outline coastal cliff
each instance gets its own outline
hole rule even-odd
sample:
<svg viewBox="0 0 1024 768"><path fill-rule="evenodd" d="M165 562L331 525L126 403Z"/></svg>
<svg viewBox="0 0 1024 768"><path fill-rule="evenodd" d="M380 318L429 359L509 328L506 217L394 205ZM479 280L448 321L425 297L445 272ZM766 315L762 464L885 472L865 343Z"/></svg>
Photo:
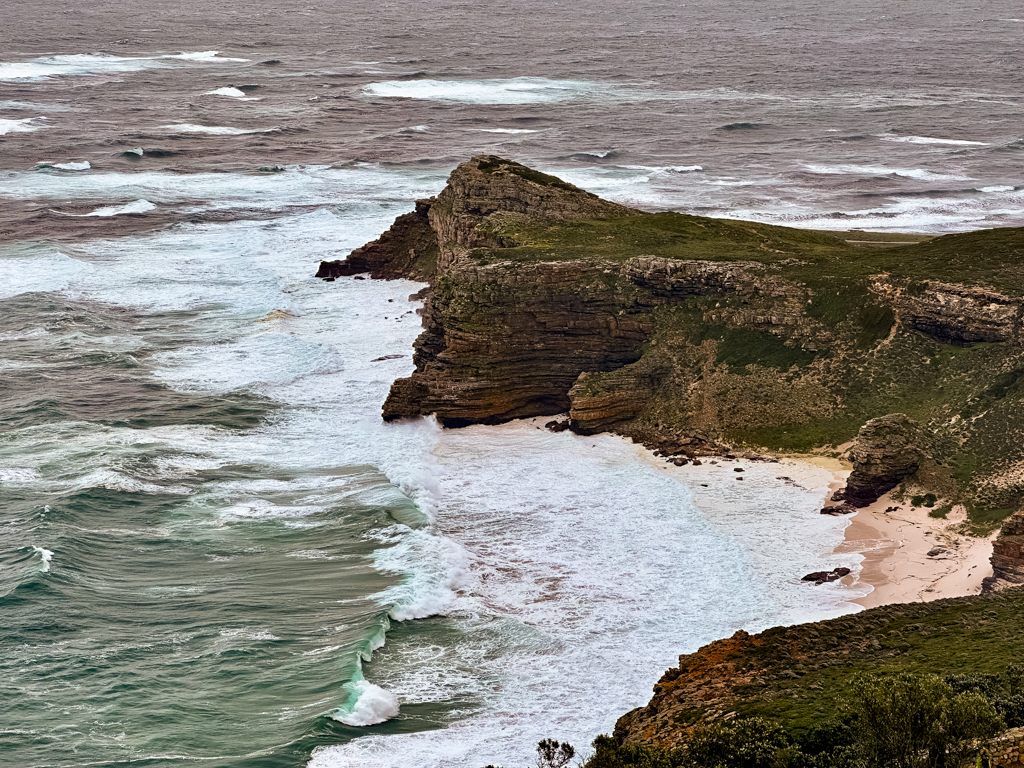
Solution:
<svg viewBox="0 0 1024 768"><path fill-rule="evenodd" d="M976 526L990 528L1021 505L1024 475L1013 470L1024 458L1024 346L1022 342L1024 230L1008 229L949 236L912 243L858 245L836 234L668 213L646 213L608 202L553 177L495 156L480 156L457 167L438 197L420 201L379 238L340 261L322 262L318 275L327 279L359 273L385 278L408 277L429 282L412 376L395 382L382 410L385 420L434 414L446 427L568 413L570 428L582 433L614 431L674 457L743 450L775 452L848 449L854 468L845 498L860 507L905 481L967 507Z"/></svg>

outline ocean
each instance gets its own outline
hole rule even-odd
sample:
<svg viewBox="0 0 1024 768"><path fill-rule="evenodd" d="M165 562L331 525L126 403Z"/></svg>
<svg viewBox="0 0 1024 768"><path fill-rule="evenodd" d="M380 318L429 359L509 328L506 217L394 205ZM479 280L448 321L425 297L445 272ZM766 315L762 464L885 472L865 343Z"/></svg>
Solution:
<svg viewBox="0 0 1024 768"><path fill-rule="evenodd" d="M863 589L799 583L804 572L859 562L859 556L833 554L846 522L817 514L830 474L814 468L746 461L743 483L728 465L672 468L618 437L551 434L539 420L444 431L430 420L384 425L378 414L391 381L411 371L411 345L420 329L416 282L312 279L317 265L374 238L417 198L435 194L454 165L478 152L502 153L629 205L814 227L936 233L1024 223L1021 56L1024 20L1009 1L937 9L933 3L666 3L416 3L248 3L242 8L190 2L73 2L12 6L0 28L0 766L282 766L414 768L526 766L539 738L569 740L582 750L628 709L646 703L652 685L678 655L731 632L848 613Z"/></svg>

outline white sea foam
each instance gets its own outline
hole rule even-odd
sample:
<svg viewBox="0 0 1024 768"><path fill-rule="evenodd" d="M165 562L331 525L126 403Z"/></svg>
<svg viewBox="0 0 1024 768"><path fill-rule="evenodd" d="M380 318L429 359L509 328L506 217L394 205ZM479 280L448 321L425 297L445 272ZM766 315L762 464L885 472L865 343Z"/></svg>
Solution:
<svg viewBox="0 0 1024 768"><path fill-rule="evenodd" d="M619 438L553 435L528 422L443 433L433 451L439 495L431 534L456 541L469 555L469 563L446 622L459 631L450 645L425 647L392 640L374 656L370 678L408 703L473 701L480 710L460 717L438 732L364 737L345 745L316 750L310 765L316 768L442 766L487 763L512 765L529 763L531 746L545 736L568 740L584 749L595 734L608 731L621 712L647 701L651 684L680 653L743 626L749 629L844 612L844 588L812 591L798 581L802 573L828 563L856 565L857 557L834 556L830 548L841 540L845 521L825 521L817 514L828 473L820 472L808 490L793 488L775 477L790 470L776 465L749 465L742 484L728 465L689 471L639 459L638 450ZM711 487L695 498L690 490L700 479ZM772 539L771 553L757 542ZM569 701L589 702L583 707L566 706Z"/></svg>
<svg viewBox="0 0 1024 768"><path fill-rule="evenodd" d="M938 138L923 136L906 136L890 134L885 134L879 137L886 141L893 142L926 145L967 146L990 146L990 143L972 140Z"/></svg>
<svg viewBox="0 0 1024 768"><path fill-rule="evenodd" d="M977 191L985 193L998 193L1011 192L1015 191L1016 187L1012 185L990 185L977 188Z"/></svg>
<svg viewBox="0 0 1024 768"><path fill-rule="evenodd" d="M398 716L400 708L398 698L392 693L365 680L360 680L345 684L352 702L343 709L338 710L332 714L333 718L347 725L359 727L379 724Z"/></svg>
<svg viewBox="0 0 1024 768"><path fill-rule="evenodd" d="M165 485L153 483L112 468L106 467L92 471L78 479L74 484L75 490L86 490L92 488L103 488L124 493L166 495L189 495L193 490L187 486L179 485Z"/></svg>
<svg viewBox="0 0 1024 768"><path fill-rule="evenodd" d="M750 465L741 484L728 467L703 467L700 473L647 462L623 439L551 434L532 422L442 432L433 421L382 425L378 410L392 380L409 372L410 358L379 360L382 355L407 352L421 325L406 297L421 287L415 283L343 280L327 284L309 278L318 258L332 258L376 236L414 198L436 192L443 177L365 168L289 170L267 178L234 174L88 174L52 180L40 173L13 177L14 187L60 198L141 194L158 201L207 195L218 204L268 208L325 200L332 209L255 221L180 226L131 238L76 243L83 265L74 280L63 281L58 260L35 283L80 298L150 311L194 311L195 341L180 354L155 359L156 376L179 389L256 387L283 407L261 428L237 431L181 426L134 430L86 425L56 447L51 433L37 460L104 455L142 440L225 465L259 462L270 469L266 478L201 488L189 497L196 510L188 525L254 516L287 521L289 507L329 509L341 494L357 492L338 471L361 467L377 481L367 493L398 522L376 530L374 563L394 585L375 596L396 621L440 614L451 644L422 643L412 625L382 647L384 623L354 653L378 651L336 717L359 726L397 715L396 706L432 701L458 710L435 732L366 737L315 753L312 765L399 768L492 763L526 764L536 740L550 735L584 746L625 710L648 700L651 685L679 653L740 628L822 617L849 610L844 598L857 594L832 584L818 589L798 583L803 572L840 564L856 565L856 557L831 554L846 522L818 515L826 473L806 492L775 480L776 465ZM128 473L112 468L88 479L92 486L122 483ZM161 466L160 492L191 481ZM19 266L37 271L52 254L39 247ZM668 186L691 174L642 173ZM270 328L259 320L277 309L288 315ZM693 495L697 478L711 485L703 497ZM380 472L396 486L381 488ZM283 353L289 339L297 352Z"/></svg>
<svg viewBox="0 0 1024 768"><path fill-rule="evenodd" d="M22 294L61 289L89 270L89 266L82 261L71 257L48 246L43 246L26 253L6 255L0 259L0 299L8 298Z"/></svg>
<svg viewBox="0 0 1024 768"><path fill-rule="evenodd" d="M891 176L895 176L922 181L958 181L969 180L969 177L961 175L935 172L923 169L890 167L878 165L849 163L843 164L830 164L806 163L803 167L809 172L827 175Z"/></svg>
<svg viewBox="0 0 1024 768"><path fill-rule="evenodd" d="M204 95L218 96L232 98L243 101L257 101L262 100L258 97L251 97L247 96L246 92L240 89L233 87L221 87L204 93Z"/></svg>
<svg viewBox="0 0 1024 768"><path fill-rule="evenodd" d="M43 547L32 546L33 551L40 556L41 563L40 572L47 573L51 570L51 565L54 555L53 551Z"/></svg>
<svg viewBox="0 0 1024 768"><path fill-rule="evenodd" d="M0 118L0 136L15 133L27 133L37 131L46 127L45 118L37 117L32 118L12 119Z"/></svg>
<svg viewBox="0 0 1024 768"><path fill-rule="evenodd" d="M186 123L175 123L161 126L161 127L178 133L211 135L224 136L230 136L254 134L272 132L278 129L273 128L267 129L252 129L224 126L210 126L198 124Z"/></svg>
<svg viewBox="0 0 1024 768"><path fill-rule="evenodd" d="M103 218L121 215L141 215L155 210L157 206L151 202L145 199L139 199L122 205L102 207L83 215L89 217L99 217Z"/></svg>
<svg viewBox="0 0 1024 768"><path fill-rule="evenodd" d="M31 483L37 481L40 477L38 470L31 467L0 467L0 484L18 484Z"/></svg>
<svg viewBox="0 0 1024 768"><path fill-rule="evenodd" d="M456 604L456 590L466 583L469 566L469 554L453 539L433 535L428 530L416 530L397 525L394 531L396 542L391 546L378 550L374 558L375 568L386 573L410 574L406 579L377 596L379 600L389 607L389 614L392 619L401 621L447 614Z"/></svg>
<svg viewBox="0 0 1024 768"><path fill-rule="evenodd" d="M122 57L103 54L80 54L47 56L26 61L10 62L0 62L0 81L42 81L56 77L125 73L169 66L173 66L175 62L210 63L243 63L246 59L222 57L215 51L206 51L166 55L129 57Z"/></svg>
<svg viewBox="0 0 1024 768"><path fill-rule="evenodd" d="M481 132L497 134L518 135L537 133L538 129L526 129L504 128L480 128L475 130Z"/></svg>
<svg viewBox="0 0 1024 768"><path fill-rule="evenodd" d="M373 97L429 100L477 104L525 104L546 103L612 97L618 92L614 86L584 80L552 79L537 77L519 77L506 79L461 80L442 80L432 79L382 81L363 86L362 94Z"/></svg>
<svg viewBox="0 0 1024 768"><path fill-rule="evenodd" d="M46 161L35 164L36 170L55 170L79 172L90 170L92 166L89 161L53 162Z"/></svg>

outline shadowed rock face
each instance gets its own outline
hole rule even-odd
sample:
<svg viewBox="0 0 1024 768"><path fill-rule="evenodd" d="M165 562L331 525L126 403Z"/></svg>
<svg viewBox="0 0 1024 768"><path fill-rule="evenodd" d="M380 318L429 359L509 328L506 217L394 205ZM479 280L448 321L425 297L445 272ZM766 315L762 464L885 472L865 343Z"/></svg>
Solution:
<svg viewBox="0 0 1024 768"><path fill-rule="evenodd" d="M844 493L844 499L853 506L860 507L869 505L918 470L924 455L921 445L923 441L920 428L914 421L904 414L889 414L869 421L861 428L849 452L849 457L853 465Z"/></svg>
<svg viewBox="0 0 1024 768"><path fill-rule="evenodd" d="M916 294L904 291L897 303L905 324L909 327L944 341L955 343L996 342L1017 341L1021 336L1022 302L998 292L977 288L932 281L926 281Z"/></svg>

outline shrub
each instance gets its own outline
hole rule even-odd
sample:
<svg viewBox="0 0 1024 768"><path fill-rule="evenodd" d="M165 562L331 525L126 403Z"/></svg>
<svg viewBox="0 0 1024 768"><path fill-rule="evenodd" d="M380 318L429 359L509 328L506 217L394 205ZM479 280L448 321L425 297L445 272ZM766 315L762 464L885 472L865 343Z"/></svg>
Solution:
<svg viewBox="0 0 1024 768"><path fill-rule="evenodd" d="M889 677L861 679L858 719L858 743L867 765L873 768L958 768L970 753L975 740L993 735L1004 726L995 708L984 695L976 691L958 693L938 676L899 674Z"/></svg>

